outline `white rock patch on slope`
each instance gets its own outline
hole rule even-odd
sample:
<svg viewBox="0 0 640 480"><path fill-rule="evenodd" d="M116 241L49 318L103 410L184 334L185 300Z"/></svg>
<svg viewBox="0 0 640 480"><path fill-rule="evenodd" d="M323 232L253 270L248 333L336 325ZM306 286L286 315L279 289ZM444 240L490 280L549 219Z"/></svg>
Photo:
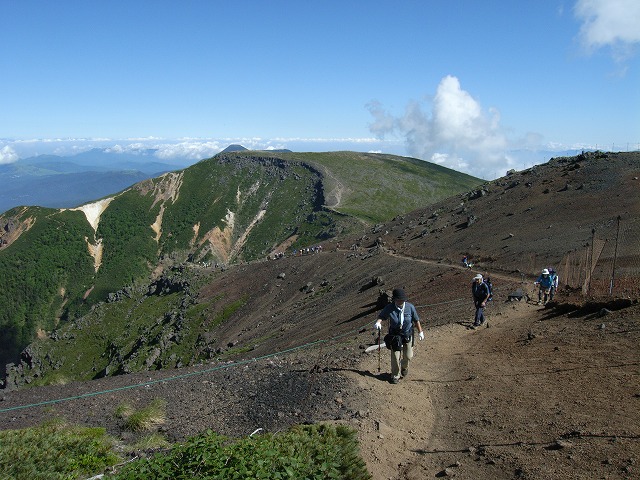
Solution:
<svg viewBox="0 0 640 480"><path fill-rule="evenodd" d="M115 197L110 197L90 204L88 204L69 210L78 210L84 213L87 220L94 230L94 238L95 244L90 241L88 237L85 238L90 255L94 258L94 269L97 272L101 264L102 254L102 239L97 239L95 238L101 215Z"/></svg>
<svg viewBox="0 0 640 480"><path fill-rule="evenodd" d="M98 227L101 215L114 198L115 197L110 197L90 204L86 204L76 208L70 209L71 210L78 210L82 211L85 215L88 221L96 233Z"/></svg>
<svg viewBox="0 0 640 480"><path fill-rule="evenodd" d="M162 222L165 209L165 202L170 201L174 204L178 198L183 179L183 172L179 173L170 172L159 177L159 182L153 187L154 201L151 208L159 202L162 202L160 209L155 221L151 226L151 227L156 234L155 241L159 243L162 233Z"/></svg>
<svg viewBox="0 0 640 480"><path fill-rule="evenodd" d="M206 233L200 241L198 247L208 243L208 250L216 257L226 263L230 258L232 247L232 239L234 231L235 221L235 213L228 209L227 208L227 213L223 221L227 224L222 230L218 225ZM194 241L198 234L200 225L199 223L194 226Z"/></svg>

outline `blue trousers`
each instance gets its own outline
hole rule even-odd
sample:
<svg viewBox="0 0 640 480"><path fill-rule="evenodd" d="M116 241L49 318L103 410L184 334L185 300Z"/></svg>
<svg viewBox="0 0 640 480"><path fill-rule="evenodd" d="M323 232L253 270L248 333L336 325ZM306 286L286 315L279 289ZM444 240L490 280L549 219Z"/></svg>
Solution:
<svg viewBox="0 0 640 480"><path fill-rule="evenodd" d="M478 326L485 322L484 312L483 314L484 307L480 306L479 302L477 305L476 303L476 309L474 321L474 326Z"/></svg>

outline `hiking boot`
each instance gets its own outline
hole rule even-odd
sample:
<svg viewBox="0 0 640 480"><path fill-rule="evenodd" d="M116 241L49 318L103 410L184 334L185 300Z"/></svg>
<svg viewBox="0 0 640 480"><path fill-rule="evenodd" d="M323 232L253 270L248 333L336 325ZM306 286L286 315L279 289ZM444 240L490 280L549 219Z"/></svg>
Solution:
<svg viewBox="0 0 640 480"><path fill-rule="evenodd" d="M406 368L401 370L401 375L402 377L406 377L408 374L408 368Z"/></svg>
<svg viewBox="0 0 640 480"><path fill-rule="evenodd" d="M399 377L392 377L390 381L391 384L398 384L399 382Z"/></svg>

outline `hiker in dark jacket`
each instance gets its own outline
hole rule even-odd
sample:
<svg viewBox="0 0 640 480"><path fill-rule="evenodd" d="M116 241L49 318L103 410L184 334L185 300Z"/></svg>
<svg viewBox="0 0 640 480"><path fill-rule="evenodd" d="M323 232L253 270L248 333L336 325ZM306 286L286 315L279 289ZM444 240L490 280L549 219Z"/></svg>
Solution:
<svg viewBox="0 0 640 480"><path fill-rule="evenodd" d="M408 367L413 355L413 326L417 326L419 339L424 341L424 333L420 323L419 317L414 305L406 301L407 297L403 289L394 289L392 293L392 302L387 305L379 312L377 321L373 327L377 330L382 330L382 320L389 320L389 334L400 336L402 344L394 348L390 345L387 345L391 352L391 383L397 384L401 377L406 377L408 373ZM385 343L390 340L388 335L385 339Z"/></svg>
<svg viewBox="0 0 640 480"><path fill-rule="evenodd" d="M558 274L553 268L549 268L549 275L551 279L551 284L549 296L549 301L553 301L555 293L557 292L558 287L559 283L559 279Z"/></svg>
<svg viewBox="0 0 640 480"><path fill-rule="evenodd" d="M486 283L483 282L483 277L481 274L477 274L473 279L471 290L474 301L475 309L476 309L473 326L474 329L485 323L484 310L485 307L490 295L490 290Z"/></svg>

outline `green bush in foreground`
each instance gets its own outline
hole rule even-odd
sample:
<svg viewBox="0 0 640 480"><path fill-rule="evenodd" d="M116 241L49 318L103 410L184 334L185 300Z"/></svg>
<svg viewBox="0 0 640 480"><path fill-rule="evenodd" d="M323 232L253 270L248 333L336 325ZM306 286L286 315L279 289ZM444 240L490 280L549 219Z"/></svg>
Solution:
<svg viewBox="0 0 640 480"><path fill-rule="evenodd" d="M0 480L83 479L109 470L105 477L123 480L132 479L272 479L327 479L366 480L371 478L359 453L355 430L346 426L314 425L293 427L288 433L262 435L235 440L208 431L172 447L170 451L116 466L122 459L114 453L114 440L106 434L104 428L90 428L66 425L60 421L53 421L40 426L17 430L0 431ZM164 439L156 435L142 440L132 451L169 447Z"/></svg>
<svg viewBox="0 0 640 480"><path fill-rule="evenodd" d="M117 409L116 414L121 416L125 420L124 425L125 430L135 432L152 431L163 424L166 419L166 401L160 399L156 399L144 408L137 410L126 411L130 407L124 403Z"/></svg>
<svg viewBox="0 0 640 480"><path fill-rule="evenodd" d="M347 426L311 425L294 427L287 433L275 435L266 434L233 441L210 431L191 438L181 445L177 445L168 453L128 463L117 473L108 477L120 480L149 479L206 479L210 480L255 479L315 479L319 480L334 479L363 480L371 478L363 461L359 456L356 432Z"/></svg>
<svg viewBox="0 0 640 480"><path fill-rule="evenodd" d="M113 443L102 428L89 428L65 425L61 422L50 422L40 426L17 430L0 431L0 479L24 479L37 480L70 479L88 476L104 470L106 467L114 465L121 459L112 452Z"/></svg>

